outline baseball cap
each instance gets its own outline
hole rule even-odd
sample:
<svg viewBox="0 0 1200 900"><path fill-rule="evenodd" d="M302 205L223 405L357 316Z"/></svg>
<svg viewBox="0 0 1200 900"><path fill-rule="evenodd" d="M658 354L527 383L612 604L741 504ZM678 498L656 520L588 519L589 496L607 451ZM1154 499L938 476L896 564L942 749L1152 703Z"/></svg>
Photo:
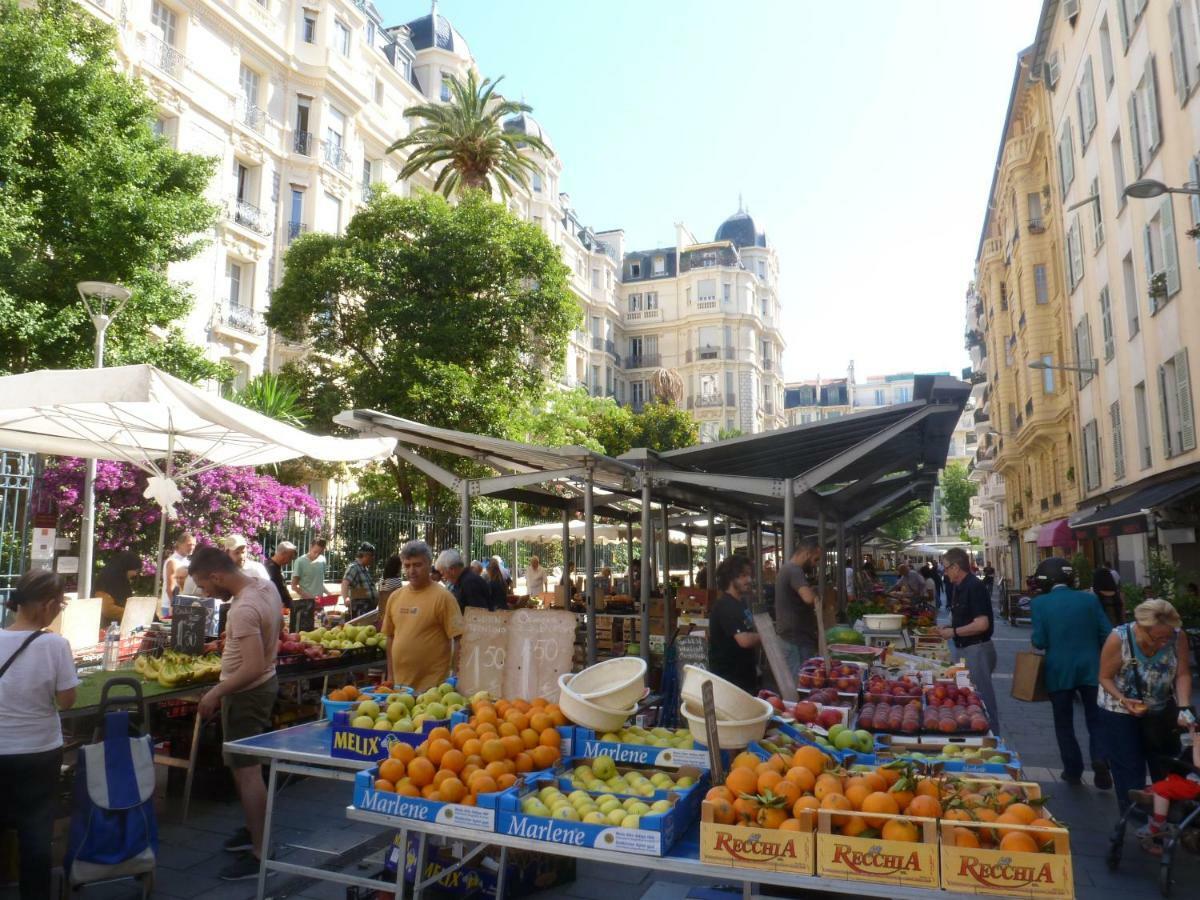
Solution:
<svg viewBox="0 0 1200 900"><path fill-rule="evenodd" d="M232 534L224 537L219 541L221 548L227 550L232 550L248 546L248 543L245 537L239 534Z"/></svg>

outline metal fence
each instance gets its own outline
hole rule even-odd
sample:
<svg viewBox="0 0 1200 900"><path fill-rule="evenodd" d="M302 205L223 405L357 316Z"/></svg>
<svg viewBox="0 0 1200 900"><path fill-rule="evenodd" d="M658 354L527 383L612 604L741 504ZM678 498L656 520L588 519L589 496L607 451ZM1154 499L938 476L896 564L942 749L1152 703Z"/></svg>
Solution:
<svg viewBox="0 0 1200 900"><path fill-rule="evenodd" d="M34 455L10 450L0 450L0 598L6 598L24 570L30 532L30 504L35 474Z"/></svg>

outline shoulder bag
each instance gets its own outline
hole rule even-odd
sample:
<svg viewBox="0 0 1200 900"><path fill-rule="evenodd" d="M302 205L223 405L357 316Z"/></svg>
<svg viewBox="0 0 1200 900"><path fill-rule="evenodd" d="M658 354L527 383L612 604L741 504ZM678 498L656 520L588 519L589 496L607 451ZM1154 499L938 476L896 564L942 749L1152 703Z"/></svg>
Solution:
<svg viewBox="0 0 1200 900"><path fill-rule="evenodd" d="M0 678L4 675L22 653L29 647L31 643L45 632L40 630L37 630L32 632L5 663L0 668Z"/></svg>
<svg viewBox="0 0 1200 900"><path fill-rule="evenodd" d="M1162 709L1147 711L1140 719L1143 752L1155 780L1161 778L1159 757L1173 757L1179 755L1181 744L1177 728L1178 707L1173 694ZM1133 674L1132 686L1135 699L1144 701L1140 666L1137 661L1132 622L1126 630L1126 640L1129 651ZM1187 663L1177 659L1177 665Z"/></svg>

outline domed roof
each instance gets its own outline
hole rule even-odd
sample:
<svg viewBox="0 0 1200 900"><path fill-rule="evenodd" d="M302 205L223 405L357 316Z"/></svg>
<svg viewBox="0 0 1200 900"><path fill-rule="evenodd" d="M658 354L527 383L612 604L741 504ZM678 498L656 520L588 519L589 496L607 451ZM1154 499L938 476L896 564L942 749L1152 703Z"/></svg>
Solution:
<svg viewBox="0 0 1200 900"><path fill-rule="evenodd" d="M417 52L433 48L449 51L465 60L472 60L469 48L464 38L451 24L447 18L436 12L436 2L432 13L411 21L405 26L410 30L412 44Z"/></svg>
<svg viewBox="0 0 1200 900"><path fill-rule="evenodd" d="M527 113L520 113L505 120L503 127L506 132L530 135L539 138L549 147L553 150L553 145L548 135L537 120Z"/></svg>
<svg viewBox="0 0 1200 900"><path fill-rule="evenodd" d="M739 205L738 211L726 219L719 227L713 241L731 241L737 248L748 247L767 247L767 241L765 232L758 228L750 214Z"/></svg>

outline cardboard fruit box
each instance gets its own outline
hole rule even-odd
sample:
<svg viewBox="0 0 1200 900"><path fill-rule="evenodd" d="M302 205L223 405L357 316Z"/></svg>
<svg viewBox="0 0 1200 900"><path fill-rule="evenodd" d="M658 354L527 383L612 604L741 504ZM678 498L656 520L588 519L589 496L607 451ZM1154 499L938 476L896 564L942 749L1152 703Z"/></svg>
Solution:
<svg viewBox="0 0 1200 900"><path fill-rule="evenodd" d="M705 801L701 805L700 843L700 861L705 864L747 868L802 875L813 875L815 871L816 817L806 809L800 820L801 829L797 831L764 828L718 822L715 804Z"/></svg>
<svg viewBox="0 0 1200 900"><path fill-rule="evenodd" d="M344 711L335 714L330 721L330 733L331 753L332 757L367 762L378 762L388 757L392 744L399 742L417 746L425 741L429 732L438 727L448 727L451 720L423 721L420 732L401 732L351 727L349 713Z"/></svg>
<svg viewBox="0 0 1200 900"><path fill-rule="evenodd" d="M641 815L638 828L628 828L618 825L592 823L525 813L521 802L545 787L552 786L561 789L559 780L544 774L525 780L498 794L495 813L495 833L539 841L649 856L665 856L680 835L687 831L695 817L691 806L682 795L669 791L663 798L671 803L670 809L661 813ZM639 798L649 805L657 798Z"/></svg>
<svg viewBox="0 0 1200 900"><path fill-rule="evenodd" d="M563 752L567 756L572 750L580 756L590 758L602 755L610 756L616 763L672 768L688 766L706 769L710 766L709 751L693 741L691 748L660 747L656 746L605 741L600 740L595 731L576 725L572 741Z"/></svg>
<svg viewBox="0 0 1200 900"><path fill-rule="evenodd" d="M375 782L378 776L378 768L357 772L354 782L353 806L358 809L392 816L398 819L408 819L488 832L495 831L496 815L496 805L503 792L479 795L477 806L443 802L408 796L375 789ZM510 790L516 790L521 784L521 778L517 782ZM402 827L398 821L397 827Z"/></svg>
<svg viewBox="0 0 1200 900"><path fill-rule="evenodd" d="M652 796L637 798L649 801L666 799L670 793L679 796L691 819L698 815L701 800L711 785L709 769L705 768L684 766L670 772L674 780L685 776L693 779L693 784L683 788L656 789ZM592 765L594 758L581 756L560 761L553 771L544 774L555 778L564 794L576 790L583 790L587 793L595 795L607 793L623 798L634 795L608 789L594 790L579 788L572 784L571 779L575 769L582 765ZM635 771L645 775L645 770L640 766L616 766L616 773L622 775Z"/></svg>
<svg viewBox="0 0 1200 900"><path fill-rule="evenodd" d="M963 847L957 846L954 829L962 828L975 833L993 831L994 827L986 823L943 821L941 828L941 882L945 889L957 892L1027 898L1055 898L1059 900L1072 900L1074 896L1073 866L1067 829L1009 825L1003 828L1028 833L1037 843L1045 845L1043 851L1033 852L1007 849Z"/></svg>
<svg viewBox="0 0 1200 900"><path fill-rule="evenodd" d="M940 886L937 820L930 818L855 812L841 812L822 809L818 811L816 874L821 877L935 889ZM903 820L910 822L917 829L917 841L885 840L879 837L844 836L832 822L837 818Z"/></svg>

